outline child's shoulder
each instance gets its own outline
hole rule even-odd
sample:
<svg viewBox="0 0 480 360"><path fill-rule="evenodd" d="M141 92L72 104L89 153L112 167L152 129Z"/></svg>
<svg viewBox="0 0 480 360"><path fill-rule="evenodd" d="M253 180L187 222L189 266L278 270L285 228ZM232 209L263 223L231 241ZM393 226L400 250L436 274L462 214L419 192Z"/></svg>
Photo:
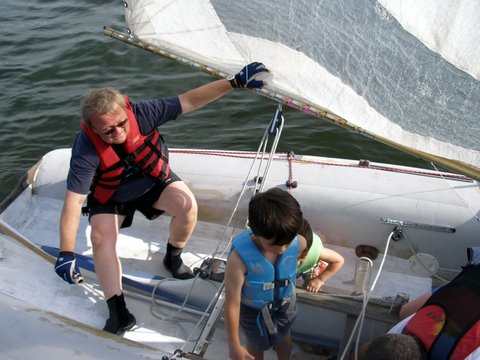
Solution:
<svg viewBox="0 0 480 360"><path fill-rule="evenodd" d="M299 234L297 235L298 241L298 251L300 255L307 247L307 242L304 236L303 236Z"/></svg>
<svg viewBox="0 0 480 360"><path fill-rule="evenodd" d="M237 268L246 269L246 266L239 252L234 248L232 248L227 258L227 261L226 266L229 267Z"/></svg>

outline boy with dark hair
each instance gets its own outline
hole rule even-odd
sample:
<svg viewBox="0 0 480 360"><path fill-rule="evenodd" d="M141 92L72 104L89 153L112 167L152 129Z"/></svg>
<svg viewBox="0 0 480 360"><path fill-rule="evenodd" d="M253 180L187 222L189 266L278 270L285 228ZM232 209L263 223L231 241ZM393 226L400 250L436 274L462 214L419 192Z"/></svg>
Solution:
<svg viewBox="0 0 480 360"><path fill-rule="evenodd" d="M298 256L306 247L305 239L296 237L303 223L302 213L299 203L288 193L278 188L272 188L265 192L256 194L249 202L248 228L233 239L233 245L227 261L225 279L226 300L225 305L225 318L230 357L234 359L263 359L263 352L273 346L279 359L289 359L291 351L290 327L296 317L297 307L295 303L295 284ZM247 338L247 348L241 345L239 335L239 326L241 326Z"/></svg>

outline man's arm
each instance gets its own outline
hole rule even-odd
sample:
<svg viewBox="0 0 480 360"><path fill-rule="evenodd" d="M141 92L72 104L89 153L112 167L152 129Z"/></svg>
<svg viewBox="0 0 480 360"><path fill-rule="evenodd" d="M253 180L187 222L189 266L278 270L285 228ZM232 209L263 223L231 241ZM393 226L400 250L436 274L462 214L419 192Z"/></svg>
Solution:
<svg viewBox="0 0 480 360"><path fill-rule="evenodd" d="M80 221L81 211L82 207L87 195L80 194L67 190L66 190L64 203L61 214L60 221L60 251L74 252L77 233Z"/></svg>
<svg viewBox="0 0 480 360"><path fill-rule="evenodd" d="M183 113L187 113L193 111L202 107L209 103L214 101L232 91L233 89L229 82L224 79L218 80L188 91L180 95L179 94L179 98Z"/></svg>
<svg viewBox="0 0 480 360"><path fill-rule="evenodd" d="M233 82L225 79L215 81L191 90L179 95L179 98L183 113L187 113L196 110L213 101L214 101L228 93L235 88L242 88L255 89L262 88L264 84L264 80L261 80L262 76L268 74L269 72L262 63L254 62L243 67L235 76Z"/></svg>
<svg viewBox="0 0 480 360"><path fill-rule="evenodd" d="M82 206L86 196L66 190L65 199L60 219L60 244L59 253L54 268L55 272L65 281L71 284L78 284L83 283L84 279L80 272L79 266L77 265L74 253L76 237L80 221L80 215Z"/></svg>

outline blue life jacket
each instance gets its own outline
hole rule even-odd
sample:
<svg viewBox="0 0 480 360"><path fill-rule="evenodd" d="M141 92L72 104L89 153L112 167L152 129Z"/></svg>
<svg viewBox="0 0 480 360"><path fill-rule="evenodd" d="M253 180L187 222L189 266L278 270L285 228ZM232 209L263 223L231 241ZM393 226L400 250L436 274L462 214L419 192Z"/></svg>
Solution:
<svg viewBox="0 0 480 360"><path fill-rule="evenodd" d="M233 241L233 245L232 249L236 250L247 267L247 272L242 290L242 302L246 305L260 310L267 306L271 308L276 308L290 301L294 291L294 286L296 278L298 254L298 240L297 235L285 252L279 256L274 266L261 252L251 238L252 231L247 229L236 237Z"/></svg>

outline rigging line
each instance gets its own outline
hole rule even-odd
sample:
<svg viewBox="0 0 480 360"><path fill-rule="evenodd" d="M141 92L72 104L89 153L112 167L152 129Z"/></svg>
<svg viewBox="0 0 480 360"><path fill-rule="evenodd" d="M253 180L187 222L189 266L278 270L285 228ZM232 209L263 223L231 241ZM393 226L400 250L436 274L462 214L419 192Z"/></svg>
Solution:
<svg viewBox="0 0 480 360"><path fill-rule="evenodd" d="M387 255L391 240L393 236L396 232L399 226L395 226L393 230L388 237L385 248L383 256L376 276L371 286L367 291L362 308L349 338L340 359L341 360L345 359L347 353L355 333L361 322L363 326L363 320L370 297L374 289L382 271ZM359 328L358 332L361 332L362 328Z"/></svg>
<svg viewBox="0 0 480 360"><path fill-rule="evenodd" d="M221 244L224 240L228 232L228 228L233 220L233 218L238 209L241 200L246 190L248 180L250 176L261 149L262 145L265 140L267 131L266 131L255 156L250 167L244 182L243 181L243 186L238 197L237 196L237 201L224 228L223 234L215 249L211 254L213 256L218 253ZM230 239L221 254L225 254L226 249L227 249L231 242L231 238L233 234L231 234ZM154 287L152 294L152 300L154 300L156 289L158 287ZM188 295L190 295L191 289L185 298L184 303L186 303L188 299ZM203 257L202 261L207 260L209 256L208 255ZM191 290L193 287L192 283ZM198 277L198 273L196 277Z"/></svg>
<svg viewBox="0 0 480 360"><path fill-rule="evenodd" d="M356 321L348 340L344 348L344 350L340 359L342 360L344 359L352 341L359 323L363 325L363 319L366 312L366 308L368 303L369 297L370 291L371 293L371 288L367 288L367 291L364 292L363 295L362 307ZM369 262L369 266L371 270L373 267L373 263L371 259L367 258ZM355 350L355 360L356 360L357 347L356 343ZM357 334L357 340L359 337L361 332L360 330ZM358 339L357 342L358 344Z"/></svg>
<svg viewBox="0 0 480 360"><path fill-rule="evenodd" d="M256 162L260 158L260 162L258 165L258 169L257 176L255 182L254 189L256 189L258 185L260 178L259 174L260 174L261 167L265 157L264 155L266 151L265 151L268 141L268 127L263 136L249 170L244 180L242 188L234 208L231 213L231 214L224 229L223 239L224 237L225 239L228 228L232 222L235 215L237 213L240 202L244 195L246 191L247 185ZM230 246L233 236L233 231L229 239L229 240L222 253L225 253L226 249ZM217 253L221 242L220 242L214 252Z"/></svg>
<svg viewBox="0 0 480 360"><path fill-rule="evenodd" d="M365 304L363 312L361 314L361 318L359 326L359 331L357 332L357 336L355 346L354 354L355 360L357 360L358 356L358 349L360 341L361 333L361 329L362 331L366 312L366 306L370 297L370 294L372 290L370 289L371 290L365 292L364 294L363 303ZM367 257L364 258L369 260L369 263L370 269L373 268L373 264L372 260ZM368 284L370 281L371 272L369 270L368 278Z"/></svg>
<svg viewBox="0 0 480 360"><path fill-rule="evenodd" d="M289 175L287 183L287 185L289 189L289 193L292 193L292 189L296 187L295 183L293 180L293 161L295 160L295 156L293 152L289 152L287 156L287 159L289 167Z"/></svg>
<svg viewBox="0 0 480 360"><path fill-rule="evenodd" d="M341 359L343 360L347 350L348 350L355 334L357 326L359 326L359 330L357 333L355 348L355 360L357 359L358 345L361 333L361 328L362 330L365 315L367 306L370 296L371 291L373 291L373 288L367 288L367 291L364 292L363 295L362 307L351 333L343 352ZM374 268L372 260L367 257L361 257L368 261L370 269ZM370 271L368 277L368 283L370 280Z"/></svg>
<svg viewBox="0 0 480 360"><path fill-rule="evenodd" d="M223 310L225 299L225 279L210 304L209 308L213 305L212 312L208 320L203 327L201 334L198 337L194 346L193 352L202 356L205 353L214 330L215 329L220 318ZM268 176L269 167L280 137L281 131L281 126L279 132L277 124L278 115L281 109L281 105L279 105L273 118L265 132L256 155L255 159L252 163L247 180L250 178L250 174L261 150L262 150L262 154L254 187L256 193L260 177L261 164L263 161L268 143L268 135L273 135L273 130L269 130L270 127L275 130L275 137L270 154L270 158L264 170L264 179ZM247 181L244 182L243 190L237 200L240 201L246 187ZM263 180L262 179L259 191L261 191L267 181ZM236 208L232 213L232 217L236 211ZM200 320L197 324L197 328L200 324ZM281 125L283 125L283 117L282 119ZM245 228L248 224L246 220ZM230 242L233 240L230 237ZM238 201L236 207L238 207Z"/></svg>
<svg viewBox="0 0 480 360"><path fill-rule="evenodd" d="M189 291L185 297L183 303L179 306L177 306L177 311L173 314L168 316L158 315L155 312L155 308L157 304L158 299L155 298L156 291L160 286L162 284L169 281L176 281L175 279L167 278L158 281L153 290L151 295L151 299L152 305L151 303L150 311L154 317L163 320L167 320L176 319L179 314L184 311L185 307L193 289L195 284L199 277L194 277L192 285L189 290ZM214 284L211 285L215 286Z"/></svg>
<svg viewBox="0 0 480 360"><path fill-rule="evenodd" d="M245 191L248 180L262 148L262 154L257 175L260 174L261 164L265 157L265 153L268 142L268 134L272 134L272 130L269 130L270 126L277 129L275 132L275 137L270 154L270 158L264 171L264 179L268 175L269 165L271 162L274 150L278 144L283 124L283 116L279 132L276 124L277 116L280 112L281 106L280 104L277 108L275 115L266 130L259 145L258 150L252 163L238 199L235 208L232 212L231 216L225 229L225 233L235 214L238 208L239 203ZM203 354L206 350L211 333L215 328L224 305L224 297L223 297L225 281L223 281L222 284L214 297L211 301L208 307L209 309L213 303L212 315L204 326L202 332L198 337L194 347L194 351L198 350ZM257 176L255 183L254 189L258 189L257 188L260 177ZM262 180L261 185L262 189L266 181ZM198 327L203 318L197 323L196 329ZM232 240L231 236L229 243L230 244ZM219 242L216 252L218 251ZM201 341L205 341L202 343L198 343ZM247 227L247 221L245 225Z"/></svg>
<svg viewBox="0 0 480 360"><path fill-rule="evenodd" d="M211 155L236 158L251 159L254 153L255 152L241 151L228 151L188 149L170 149L170 153L199 154L207 154ZM441 177L440 172L426 169L403 168L376 163L370 163L369 169L373 170L395 172L432 177ZM325 165L335 167L364 168L366 166L359 165L358 161L346 160L342 163L317 160L313 159L307 159L310 157L305 155L300 159L292 159L293 162L306 163L318 165ZM442 178L462 181L470 183L474 181L471 178L464 175L451 173L443 173ZM273 160L280 161L288 160L289 152L275 152L276 158ZM279 157L278 155L285 155L287 158Z"/></svg>
<svg viewBox="0 0 480 360"><path fill-rule="evenodd" d="M268 130L275 125L275 121L279 112L281 113L282 104L278 104L277 109L273 118L266 129L263 136L244 182L241 192L237 199L237 202L228 220L225 229L224 238L226 234L226 231L233 220L233 218L238 209L239 204L246 190L247 184L256 162L260 158L257 175L255 182L254 189L257 189L260 178L260 173L265 156L268 143L268 135L271 130ZM283 129L284 118L282 117L280 128L276 130L274 142L270 150L268 160L263 173L263 179L260 185L259 191L263 191L271 164ZM230 245L233 237L233 232L226 247L227 249ZM217 252L220 244L219 244L215 252Z"/></svg>
<svg viewBox="0 0 480 360"><path fill-rule="evenodd" d="M266 167L265 167L264 171L263 182L262 180L260 191L263 191L269 172L272 161L280 139L284 124L284 118L281 111L282 109L282 105L278 103L277 109L273 118L267 130L270 135L275 131L275 136L270 151L269 156ZM279 119L279 125L277 122Z"/></svg>
<svg viewBox="0 0 480 360"><path fill-rule="evenodd" d="M190 334L181 348L183 350L187 343L189 342L193 342L192 337L195 331L200 328L200 324L202 323L204 319L206 319L210 309L213 308L222 294L224 290L224 281L223 281L220 287L219 287L209 303L206 309L203 313L199 320L198 320ZM199 342L198 341L202 335L202 333L205 328L205 325L202 331L198 337L195 341L195 342ZM197 345L193 346L196 347Z"/></svg>
<svg viewBox="0 0 480 360"><path fill-rule="evenodd" d="M480 219L474 212L466 201L460 195L456 190L456 189L451 186L447 180L443 175L437 168L433 162L430 162L431 164L434 168L439 174L441 178L445 181L448 186L455 194L465 206L472 215L477 221L479 223L480 223Z"/></svg>

